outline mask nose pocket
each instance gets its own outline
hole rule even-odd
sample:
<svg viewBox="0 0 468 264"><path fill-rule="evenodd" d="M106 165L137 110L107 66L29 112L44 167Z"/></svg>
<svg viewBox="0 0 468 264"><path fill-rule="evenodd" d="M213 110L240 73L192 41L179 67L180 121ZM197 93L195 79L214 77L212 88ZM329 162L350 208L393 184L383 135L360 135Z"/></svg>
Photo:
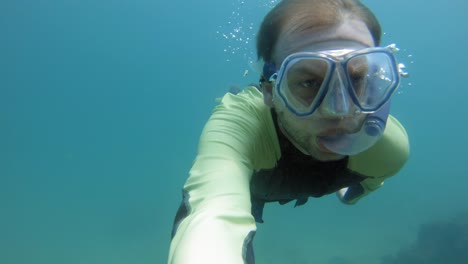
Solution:
<svg viewBox="0 0 468 264"><path fill-rule="evenodd" d="M325 113L338 117L350 115L353 106L352 101L346 87L346 79L343 75L342 71L336 69L334 75L330 81L329 88L323 102L321 107Z"/></svg>

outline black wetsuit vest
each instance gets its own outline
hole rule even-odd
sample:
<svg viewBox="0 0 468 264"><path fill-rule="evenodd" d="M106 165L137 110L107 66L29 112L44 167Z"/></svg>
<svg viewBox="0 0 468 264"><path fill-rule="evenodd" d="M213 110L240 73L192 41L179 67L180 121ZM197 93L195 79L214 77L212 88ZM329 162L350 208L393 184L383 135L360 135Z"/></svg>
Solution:
<svg viewBox="0 0 468 264"><path fill-rule="evenodd" d="M306 203L309 197L319 197L336 192L342 188L356 185L358 189L362 189L359 183L367 177L351 171L347 168L348 162L348 157L337 161L322 162L302 153L284 136L280 130L278 125L276 112L272 110L272 115L277 133L281 150L281 157L273 169L261 170L253 174L250 185L252 208L252 214L255 218L256 222L263 223L262 215L265 203L270 202L277 202L284 204L296 199L295 207Z"/></svg>

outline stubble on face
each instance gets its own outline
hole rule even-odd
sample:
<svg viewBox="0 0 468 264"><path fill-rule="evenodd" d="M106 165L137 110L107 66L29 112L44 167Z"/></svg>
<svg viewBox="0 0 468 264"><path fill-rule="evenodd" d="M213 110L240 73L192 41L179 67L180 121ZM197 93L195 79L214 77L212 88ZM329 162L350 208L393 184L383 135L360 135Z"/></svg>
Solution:
<svg viewBox="0 0 468 264"><path fill-rule="evenodd" d="M287 111L276 109L279 126L282 132L296 148L300 150L303 154L308 155L320 161L329 161L338 160L343 158L346 156L332 152L317 144L317 138L321 131L320 121L318 120L311 121L311 120L299 118L291 114Z"/></svg>

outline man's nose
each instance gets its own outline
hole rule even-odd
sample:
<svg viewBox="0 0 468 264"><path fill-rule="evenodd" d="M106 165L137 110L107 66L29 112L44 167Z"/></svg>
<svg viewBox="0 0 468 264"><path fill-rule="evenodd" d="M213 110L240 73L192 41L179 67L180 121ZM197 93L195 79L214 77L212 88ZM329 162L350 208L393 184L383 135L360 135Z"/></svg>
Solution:
<svg viewBox="0 0 468 264"><path fill-rule="evenodd" d="M327 93L320 107L319 106L319 111L324 115L332 117L345 117L353 114L355 107L349 94L347 90L345 78L342 73L336 70L333 77L330 81Z"/></svg>

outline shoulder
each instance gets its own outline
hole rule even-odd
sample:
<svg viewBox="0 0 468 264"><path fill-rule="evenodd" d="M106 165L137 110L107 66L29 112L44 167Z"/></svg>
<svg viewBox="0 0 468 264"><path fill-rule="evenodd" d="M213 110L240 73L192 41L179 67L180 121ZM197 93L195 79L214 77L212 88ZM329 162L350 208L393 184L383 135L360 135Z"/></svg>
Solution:
<svg viewBox="0 0 468 264"><path fill-rule="evenodd" d="M230 93L226 93L224 97L221 100L219 105L215 108L215 112L226 108L231 109L242 111L264 111L266 108L263 103L263 95L256 87L252 86L248 86L240 92L236 94Z"/></svg>
<svg viewBox="0 0 468 264"><path fill-rule="evenodd" d="M275 162L280 152L274 125L269 108L263 103L263 94L256 87L248 86L244 90L237 94L228 93L222 98L220 102L214 109L203 131L200 141L200 151L209 147L211 153L215 151L220 154L222 149L236 156L240 155L243 160L249 160L254 168L265 166Z"/></svg>
<svg viewBox="0 0 468 264"><path fill-rule="evenodd" d="M349 162L349 167L350 169L366 176L378 178L385 178L394 175L402 168L409 158L409 142L407 132L401 123L394 117L390 115L387 122L383 137L371 148L359 154L350 157Z"/></svg>
<svg viewBox="0 0 468 264"><path fill-rule="evenodd" d="M255 86L248 86L237 94L228 93L223 97L218 105L213 110L210 120L217 120L222 119L225 124L228 125L234 126L238 129L244 129L251 133L258 129L264 130L265 129L269 129L272 122L270 110L263 102L263 95Z"/></svg>

